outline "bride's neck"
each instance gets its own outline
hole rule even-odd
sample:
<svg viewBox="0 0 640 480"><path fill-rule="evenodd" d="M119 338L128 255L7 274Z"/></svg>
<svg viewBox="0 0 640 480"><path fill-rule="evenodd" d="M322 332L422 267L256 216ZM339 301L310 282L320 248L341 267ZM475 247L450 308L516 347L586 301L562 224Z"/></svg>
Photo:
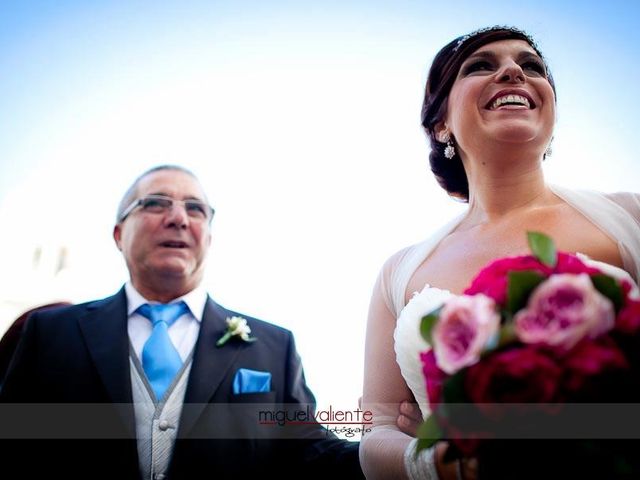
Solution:
<svg viewBox="0 0 640 480"><path fill-rule="evenodd" d="M540 162L526 162L519 161L494 163L481 160L468 162L467 175L469 182L469 214L467 218L477 223L484 223L501 220L508 215L532 208L548 204L554 196L546 184Z"/></svg>

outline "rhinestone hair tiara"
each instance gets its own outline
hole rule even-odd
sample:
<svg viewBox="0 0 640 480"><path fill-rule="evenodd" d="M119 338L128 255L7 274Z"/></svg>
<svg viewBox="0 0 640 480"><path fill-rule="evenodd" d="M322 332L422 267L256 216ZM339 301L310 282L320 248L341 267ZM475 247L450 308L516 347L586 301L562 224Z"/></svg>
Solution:
<svg viewBox="0 0 640 480"><path fill-rule="evenodd" d="M539 52L539 49L535 41L525 32L517 28L508 26L503 26L497 25L495 26L482 28L474 31L459 38L454 48L453 47L453 52L457 52L464 43L471 38L483 33L492 31L497 30L506 30L523 35L537 52Z"/></svg>

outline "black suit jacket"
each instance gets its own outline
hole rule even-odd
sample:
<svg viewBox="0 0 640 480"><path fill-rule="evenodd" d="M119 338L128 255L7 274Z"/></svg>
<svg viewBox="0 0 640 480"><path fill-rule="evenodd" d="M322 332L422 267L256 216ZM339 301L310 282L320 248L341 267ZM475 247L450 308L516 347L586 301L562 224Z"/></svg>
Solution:
<svg viewBox="0 0 640 480"><path fill-rule="evenodd" d="M34 475L54 474L63 478L140 479L130 375L126 296L123 288L114 296L95 302L36 313L29 319L0 394L4 414L2 421L11 433L5 437L25 436L25 440L4 440L2 469L11 463L28 478ZM234 338L218 349L215 343L226 329L225 319L238 313L223 308L208 298L189 376L176 442L169 468L169 479L228 478L247 478L267 475L279 478L358 478L362 476L357 459L357 444L339 440L317 424L285 428L261 423L260 411L303 410L315 406L315 399L307 386L291 332L245 315L257 341L250 344ZM232 386L238 368L271 372L271 392L234 395ZM52 440L32 440L46 436Z"/></svg>

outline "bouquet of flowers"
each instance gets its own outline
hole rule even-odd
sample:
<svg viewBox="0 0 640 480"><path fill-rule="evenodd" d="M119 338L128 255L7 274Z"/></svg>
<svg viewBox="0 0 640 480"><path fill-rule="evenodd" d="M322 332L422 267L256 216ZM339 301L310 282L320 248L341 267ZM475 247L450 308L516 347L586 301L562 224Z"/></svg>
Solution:
<svg viewBox="0 0 640 480"><path fill-rule="evenodd" d="M622 441L616 433L625 426L606 418L613 404L628 405L640 402L640 300L637 288L630 277L621 276L610 266L597 262L589 262L578 256L556 251L553 241L543 234L528 232L531 255L499 259L484 267L461 296L452 296L436 311L426 313L421 322L421 334L433 348L420 354L432 413L419 429L418 452L445 438L449 444L444 460L477 456L480 478L537 478L565 472L576 478L638 478L638 442ZM554 459L564 465L557 470L548 466Z"/></svg>

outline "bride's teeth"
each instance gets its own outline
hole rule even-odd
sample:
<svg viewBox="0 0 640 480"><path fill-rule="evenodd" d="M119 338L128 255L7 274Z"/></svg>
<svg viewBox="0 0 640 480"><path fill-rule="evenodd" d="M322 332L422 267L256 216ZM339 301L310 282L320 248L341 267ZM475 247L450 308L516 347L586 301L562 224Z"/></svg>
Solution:
<svg viewBox="0 0 640 480"><path fill-rule="evenodd" d="M491 109L495 109L504 104L520 104L530 109L530 102L526 97L518 95L509 94L498 98L491 104Z"/></svg>

